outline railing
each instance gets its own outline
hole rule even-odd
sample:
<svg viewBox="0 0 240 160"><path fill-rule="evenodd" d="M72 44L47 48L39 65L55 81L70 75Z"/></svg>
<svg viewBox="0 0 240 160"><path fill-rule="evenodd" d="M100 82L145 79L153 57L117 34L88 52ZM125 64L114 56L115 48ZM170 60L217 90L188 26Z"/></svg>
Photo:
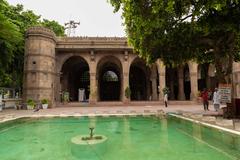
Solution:
<svg viewBox="0 0 240 160"><path fill-rule="evenodd" d="M18 88L10 88L0 87L0 111L4 108L16 108L16 107L21 101L21 90Z"/></svg>

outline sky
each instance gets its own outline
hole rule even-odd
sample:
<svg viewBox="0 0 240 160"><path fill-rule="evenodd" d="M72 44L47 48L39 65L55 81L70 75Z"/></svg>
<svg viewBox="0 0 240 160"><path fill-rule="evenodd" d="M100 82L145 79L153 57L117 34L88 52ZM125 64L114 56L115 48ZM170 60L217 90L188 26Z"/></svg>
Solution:
<svg viewBox="0 0 240 160"><path fill-rule="evenodd" d="M123 24L122 26L123 21L121 18L121 12L113 13L113 7L105 0L7 0L9 4L15 5L18 4L23 4L24 8L28 10L33 10L35 14L40 15L45 19L58 21L61 25L72 20L79 22L80 20L80 25L76 30L75 36L89 36L118 37L122 37L126 36Z"/></svg>

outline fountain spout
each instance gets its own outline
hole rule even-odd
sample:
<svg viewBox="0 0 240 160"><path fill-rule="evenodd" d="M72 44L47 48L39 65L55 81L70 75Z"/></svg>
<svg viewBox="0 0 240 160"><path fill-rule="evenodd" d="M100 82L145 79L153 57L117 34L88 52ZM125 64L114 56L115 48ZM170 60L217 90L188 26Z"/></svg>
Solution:
<svg viewBox="0 0 240 160"><path fill-rule="evenodd" d="M93 139L93 133L94 127L90 127L89 130L90 128L90 139Z"/></svg>

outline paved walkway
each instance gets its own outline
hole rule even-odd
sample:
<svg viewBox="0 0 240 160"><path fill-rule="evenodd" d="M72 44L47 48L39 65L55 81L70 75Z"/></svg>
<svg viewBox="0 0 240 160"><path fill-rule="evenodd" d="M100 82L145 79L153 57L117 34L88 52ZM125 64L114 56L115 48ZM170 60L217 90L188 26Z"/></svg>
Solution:
<svg viewBox="0 0 240 160"><path fill-rule="evenodd" d="M174 113L179 113L186 117L190 118L195 119L216 125L220 125L221 126L229 129L240 130L240 124L238 121L235 126L234 121L224 120L220 121L213 116L219 115L219 113L215 112L212 105L209 106L210 111L204 111L202 105L170 105L167 108L162 105L157 105L121 106L116 106L110 105L112 106L107 106L91 107L87 106L75 107L70 107L64 106L53 108L43 110L43 109L36 112L32 110L24 110L6 109L0 112L0 122L3 122L23 117L50 117L59 116L63 117L72 116L85 116L104 115L108 116L109 115L140 115L157 114L161 112L169 113L173 112Z"/></svg>
<svg viewBox="0 0 240 160"><path fill-rule="evenodd" d="M168 107L167 108L162 105L154 106L149 105L141 106L114 106L110 105L112 106L108 106L102 107L104 106L96 107L87 107L89 106L73 107L63 106L44 110L42 109L37 112L35 112L32 110L24 110L6 109L1 112L0 113L0 119L6 116L12 116L17 117L21 116L42 115L60 115L64 114L67 115L72 116L76 114L86 115L91 114L102 114L100 113L109 114L114 114L119 112L128 114L126 113L134 112L140 114L146 112L156 112L160 110L162 110L167 113L170 112L181 112L189 112L197 114L216 114L216 112L214 112L212 107L210 105L210 111L204 111L202 105L172 105Z"/></svg>
<svg viewBox="0 0 240 160"><path fill-rule="evenodd" d="M200 105L171 105L167 108L162 105L154 106L149 105L141 106L114 106L110 105L112 106L88 107L90 106L73 107L69 107L63 106L44 110L42 109L36 112L32 110L24 110L6 109L1 112L0 113L0 122L5 120L4 119L23 117L34 116L49 116L47 115L57 116L63 115L70 116L79 115L100 114L116 114L120 113L124 114L133 113L140 114L149 112L152 113L156 113L160 110L162 110L167 113L169 112L180 113L184 112L188 112L196 114L216 114L218 113L214 112L212 107L210 105L210 111L204 111L202 106Z"/></svg>

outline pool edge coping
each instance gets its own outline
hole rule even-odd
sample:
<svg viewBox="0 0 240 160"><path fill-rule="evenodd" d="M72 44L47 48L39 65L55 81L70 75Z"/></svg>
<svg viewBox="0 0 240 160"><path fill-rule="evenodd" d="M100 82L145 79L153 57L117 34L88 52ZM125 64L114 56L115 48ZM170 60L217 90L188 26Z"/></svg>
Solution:
<svg viewBox="0 0 240 160"><path fill-rule="evenodd" d="M149 116L158 115L160 114L152 113L148 113L132 114L133 113L128 114L124 113L125 114L93 114L89 113L91 114L72 114L74 115L66 114L61 114L55 115L55 114L39 115L25 115L14 117L3 119L5 120L0 120L0 124L3 123L10 121L15 120L22 118L39 118L43 117L44 118L61 117L93 117L100 116L104 117L117 116Z"/></svg>
<svg viewBox="0 0 240 160"><path fill-rule="evenodd" d="M208 123L193 119L189 118L179 115L171 113L169 113L169 115L179 118L190 121L196 123L206 126L220 130L233 134L240 136L240 132L232 129L226 128L216 125Z"/></svg>

